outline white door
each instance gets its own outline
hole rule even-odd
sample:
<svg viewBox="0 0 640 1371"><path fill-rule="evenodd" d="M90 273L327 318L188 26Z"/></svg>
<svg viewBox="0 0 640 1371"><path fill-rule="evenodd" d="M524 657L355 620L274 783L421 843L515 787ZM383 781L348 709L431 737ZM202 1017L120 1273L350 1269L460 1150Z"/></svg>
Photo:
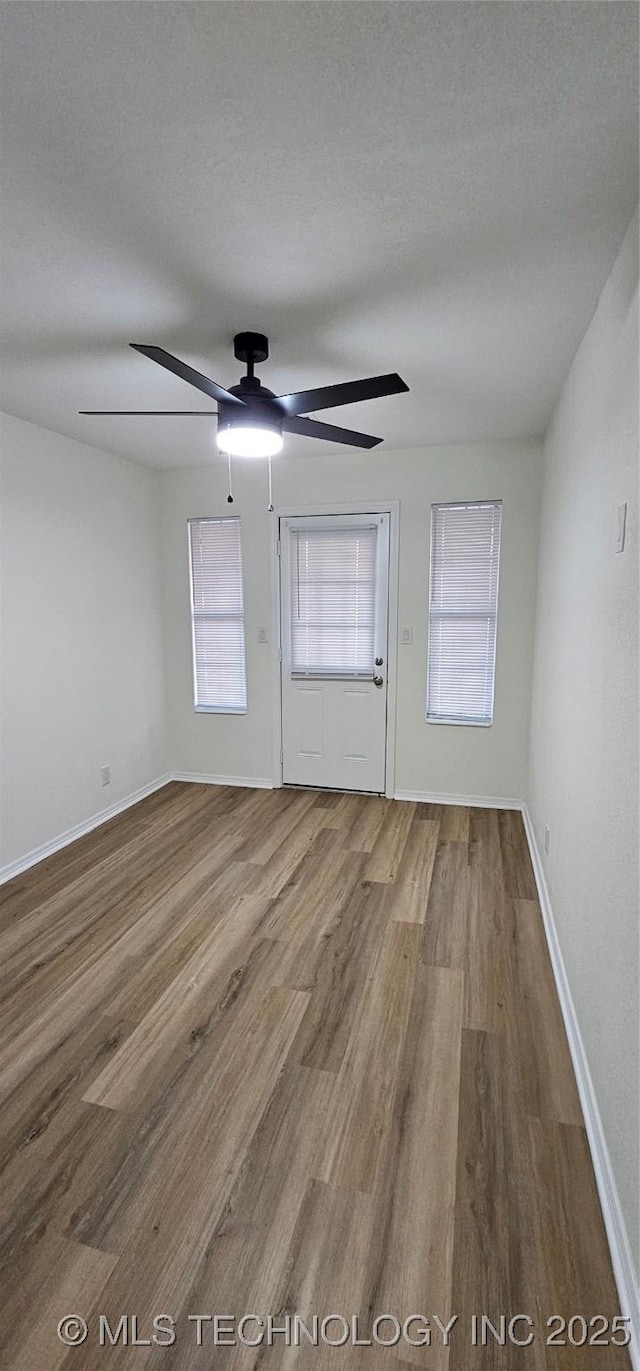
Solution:
<svg viewBox="0 0 640 1371"><path fill-rule="evenodd" d="M283 783L384 793L387 715L389 514L361 514L283 518L280 522L282 687Z"/></svg>

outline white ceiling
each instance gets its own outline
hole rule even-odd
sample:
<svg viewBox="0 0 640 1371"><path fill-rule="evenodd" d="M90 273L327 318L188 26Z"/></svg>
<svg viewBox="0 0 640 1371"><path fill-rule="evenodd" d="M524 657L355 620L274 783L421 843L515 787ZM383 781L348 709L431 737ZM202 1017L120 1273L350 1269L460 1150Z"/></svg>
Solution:
<svg viewBox="0 0 640 1371"><path fill-rule="evenodd" d="M637 198L637 5L624 3L329 2L65 3L3 4L3 197L4 203L2 405L10 412L130 458L160 466L205 463L212 458L214 420L77 418L79 408L215 408L200 394L128 348L129 341L161 345L228 386L240 377L230 342L235 331L254 328L270 335L271 359L259 369L262 382L280 393L398 369L412 393L324 413L317 417L384 435L387 448L539 435L546 422L631 218ZM305 457L322 451L319 442L289 437L286 450Z"/></svg>

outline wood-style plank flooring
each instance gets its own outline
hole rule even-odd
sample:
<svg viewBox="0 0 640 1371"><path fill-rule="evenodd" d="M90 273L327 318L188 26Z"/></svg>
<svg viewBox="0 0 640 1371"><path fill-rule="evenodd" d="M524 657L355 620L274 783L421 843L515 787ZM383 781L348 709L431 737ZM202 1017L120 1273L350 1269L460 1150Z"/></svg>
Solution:
<svg viewBox="0 0 640 1371"><path fill-rule="evenodd" d="M1 1332L10 1371L93 1371L161 1365L164 1371L202 1371L206 1368L391 1368L403 1364L445 1371L629 1368L628 1352L615 1347L546 1346L550 1315L614 1318L618 1310L604 1230L521 818L516 812L445 807L301 790L264 791L172 784L4 887L0 950ZM312 1346L301 1333L301 1345L214 1346L212 1323L202 1323L201 1347L190 1314L273 1315L280 1328L288 1316L358 1318L361 1339L381 1314L430 1319L431 1345ZM472 1316L530 1315L535 1338L528 1347L472 1344ZM85 1317L90 1328L83 1346L66 1348L55 1329L68 1313ZM146 1344L154 1314L176 1318L173 1345ZM99 1314L115 1329L126 1313L129 1345L99 1344ZM447 1349L434 1316L445 1324L457 1314ZM344 1327L335 1321L325 1332L336 1341Z"/></svg>

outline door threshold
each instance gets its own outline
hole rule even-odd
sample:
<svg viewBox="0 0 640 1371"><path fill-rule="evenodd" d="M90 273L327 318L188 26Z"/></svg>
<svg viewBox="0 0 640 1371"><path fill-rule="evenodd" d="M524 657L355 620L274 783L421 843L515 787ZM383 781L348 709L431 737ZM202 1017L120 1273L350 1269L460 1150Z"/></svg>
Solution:
<svg viewBox="0 0 640 1371"><path fill-rule="evenodd" d="M322 792L327 794L352 795L357 795L386 798L385 792L371 791L364 791L346 788L342 789L317 785L307 785L283 782L281 788L292 789L299 789L305 791Z"/></svg>

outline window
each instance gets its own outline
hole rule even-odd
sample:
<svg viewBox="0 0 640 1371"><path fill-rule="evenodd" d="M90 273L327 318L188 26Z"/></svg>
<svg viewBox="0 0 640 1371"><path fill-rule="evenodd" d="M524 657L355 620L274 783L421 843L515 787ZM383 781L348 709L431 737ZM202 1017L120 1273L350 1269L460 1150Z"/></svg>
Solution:
<svg viewBox="0 0 640 1371"><path fill-rule="evenodd" d="M354 523L350 525L294 529L291 533L291 671L293 676L319 676L372 678L374 667L376 560L378 525Z"/></svg>
<svg viewBox="0 0 640 1371"><path fill-rule="evenodd" d="M502 505L500 501L469 504L440 504L432 505L427 720L454 723L491 724L493 716L498 580Z"/></svg>
<svg viewBox="0 0 640 1371"><path fill-rule="evenodd" d="M193 654L194 664L194 703L196 710L241 713L246 712L247 702L240 520L235 518L189 520Z"/></svg>

